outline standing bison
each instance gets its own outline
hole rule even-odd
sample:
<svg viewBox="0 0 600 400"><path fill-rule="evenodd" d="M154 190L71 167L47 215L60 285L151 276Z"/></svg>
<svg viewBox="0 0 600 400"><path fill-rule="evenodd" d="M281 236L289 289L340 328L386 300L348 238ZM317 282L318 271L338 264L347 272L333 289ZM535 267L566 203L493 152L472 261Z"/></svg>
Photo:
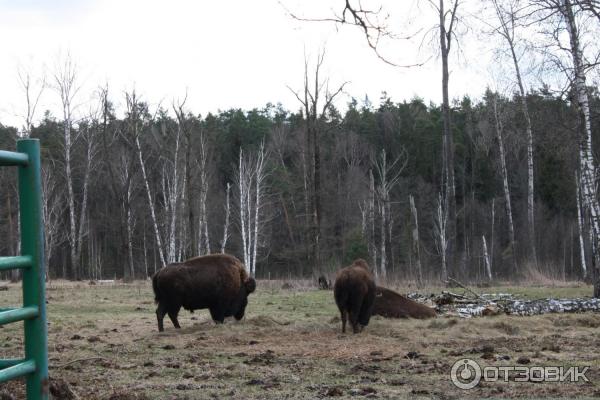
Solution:
<svg viewBox="0 0 600 400"><path fill-rule="evenodd" d="M346 323L348 318L355 334L361 331L369 322L375 298L376 286L368 265L364 259L357 259L348 267L341 269L338 273L334 285L334 297L341 314L342 324L342 332L345 333L346 329Z"/></svg>
<svg viewBox="0 0 600 400"><path fill-rule="evenodd" d="M180 307L190 311L208 308L214 323L223 323L225 317L233 316L238 320L243 318L247 304L247 296L256 289L256 283L254 279L248 276L243 264L235 257L223 254L215 254L193 258L180 263L174 263L158 271L152 278L153 289L158 306L156 311L159 331L164 331L163 322L164 317L167 313L175 328L180 328L177 318Z"/></svg>

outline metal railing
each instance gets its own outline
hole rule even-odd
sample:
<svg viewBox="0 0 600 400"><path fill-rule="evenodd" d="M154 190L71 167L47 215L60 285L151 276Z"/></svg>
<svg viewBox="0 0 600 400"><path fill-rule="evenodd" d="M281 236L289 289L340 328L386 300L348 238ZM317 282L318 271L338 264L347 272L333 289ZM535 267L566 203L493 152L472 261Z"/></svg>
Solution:
<svg viewBox="0 0 600 400"><path fill-rule="evenodd" d="M22 269L23 308L0 310L0 325L21 321L24 321L25 359L0 359L0 383L20 377L26 377L27 400L48 400L48 357L45 291L45 276L41 189L40 154L39 139L22 139L17 142L17 152L0 151L0 166L18 166L18 184L21 236L21 256L0 257L0 270Z"/></svg>

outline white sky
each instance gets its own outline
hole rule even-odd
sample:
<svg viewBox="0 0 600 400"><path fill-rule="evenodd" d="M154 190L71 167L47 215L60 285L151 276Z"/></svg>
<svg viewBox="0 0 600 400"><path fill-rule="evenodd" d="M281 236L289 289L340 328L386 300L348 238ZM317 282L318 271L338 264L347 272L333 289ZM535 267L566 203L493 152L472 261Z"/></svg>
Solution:
<svg viewBox="0 0 600 400"><path fill-rule="evenodd" d="M18 1L0 0L0 29L2 61L0 68L0 119L1 123L21 126L25 100L17 76L19 64L39 77L42 69L46 69L49 81L59 55L69 52L78 66L83 87L79 96L80 112L89 107L90 95L96 87L108 82L114 103L122 106L123 92L134 87L144 100L155 106L161 101L169 107L173 98L182 98L188 89L188 110L200 114L236 107L247 109L280 102L288 109L296 110L299 104L286 86L302 89L304 50L314 59L320 48L327 47L324 71L330 78L331 86L350 80L345 96L338 103L342 108L352 95L361 101L367 94L375 105L384 89L395 102L417 96L440 103L441 98L439 61L435 58L422 68L400 69L383 64L367 46L359 30L348 27L337 29L334 24L298 22L290 18L277 0L171 0L167 1L141 0L24 0ZM455 55L452 61L450 90L452 97L462 97L466 92L478 96L489 80L487 61L492 55L484 48L486 40L470 39L463 42L464 55L459 63ZM289 9L307 16L325 16L333 6L340 8L342 0L281 0ZM396 40L383 50L393 59L408 62L418 59L417 45ZM414 6L409 10L413 25L431 26L436 17L428 7L418 8ZM37 117L49 108L57 115L58 94L48 89L42 98ZM413 0L395 1L404 7L396 13L406 15L406 5ZM427 45L422 55L430 54Z"/></svg>

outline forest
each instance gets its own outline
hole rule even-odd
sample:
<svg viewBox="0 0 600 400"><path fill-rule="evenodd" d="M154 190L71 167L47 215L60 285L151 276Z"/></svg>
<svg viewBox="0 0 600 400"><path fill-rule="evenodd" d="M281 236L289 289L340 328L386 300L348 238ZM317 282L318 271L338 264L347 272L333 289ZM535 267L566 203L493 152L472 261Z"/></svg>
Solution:
<svg viewBox="0 0 600 400"><path fill-rule="evenodd" d="M223 251L243 257L258 277L303 277L334 270L360 256L371 261L379 274L402 279L439 279L441 271L439 200L442 177L442 121L440 105L426 104L418 98L397 104L383 93L376 106L368 99L351 101L343 115L331 105L316 118L317 142L307 150L307 120L304 111L291 112L273 104L254 110L233 109L201 117L175 104L172 117L167 109L152 110L133 93L126 93L127 111L123 119L115 117L107 91L100 92L98 112L66 129L64 120L47 113L30 133L42 143L47 262L51 278L96 279L116 277L145 278L163 265L196 255ZM535 211L537 264L532 261L527 244L527 148L518 93L508 99L490 91L477 103L466 97L452 103L459 244L460 259L448 273L458 279L479 280L522 277L537 273L565 279L585 278L585 265L591 265L589 235L581 235L577 217L581 209L577 180L577 114L572 103L543 89L527 93L533 131L536 174ZM16 255L18 230L15 174L3 168L1 178L4 187L1 212L2 253ZM315 147L320 155L320 263L316 265L314 255L314 223L311 206L314 187L307 177ZM515 246L513 255L503 192L498 128L500 124L514 225ZM13 127L1 126L1 148L13 150L20 131ZM70 136L70 183L67 179L65 130ZM591 109L599 109L600 96L590 87ZM70 225L70 206L75 210L73 236Z"/></svg>
<svg viewBox="0 0 600 400"><path fill-rule="evenodd" d="M422 281L456 279L472 282L548 277L566 280L593 279L597 263L597 189L594 159L598 153L599 90L584 79L597 67L584 51L585 36L599 19L594 2L530 2L536 9L521 18L547 24L544 46L528 47L517 10L506 5L516 3L491 1L496 20L493 31L504 45L506 79L515 83L507 91L492 83L480 98L470 97L464 87L448 91L450 50L460 12L457 1L452 9L435 8L439 14L442 104L419 99L396 101L383 92L378 100L359 95L341 103L345 82L332 91L329 84L335 77L322 77L322 67L327 61L324 50L314 62L306 61L303 84L290 89L298 101L296 109L274 102L252 109L233 108L201 116L186 106L187 96L151 106L134 90L120 91L101 85L85 106L77 105L81 78L75 61L67 56L49 76L37 92L27 75L19 75L27 100L27 113L23 127L0 125L0 149L12 150L18 137L40 138L42 148L46 262L50 279L145 279L164 266L196 255L224 252L239 256L253 276L262 279L325 276L359 257L367 259L380 279ZM18 254L19 236L16 175L1 169L0 228L2 254ZM521 54L532 51L531 59L540 63L539 74L550 82L559 76L570 83L563 89L544 83L526 86L520 72ZM371 46L371 31L386 32L367 18L371 12L347 4L338 21L361 28ZM46 110L39 119L35 114L40 94L44 89L61 101L61 116ZM556 68L548 73L548 58Z"/></svg>

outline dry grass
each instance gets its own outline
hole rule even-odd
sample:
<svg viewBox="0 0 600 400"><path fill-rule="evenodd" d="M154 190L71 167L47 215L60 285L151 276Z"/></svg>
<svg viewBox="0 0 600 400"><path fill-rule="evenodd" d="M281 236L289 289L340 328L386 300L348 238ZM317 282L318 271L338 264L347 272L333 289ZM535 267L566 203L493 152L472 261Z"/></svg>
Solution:
<svg viewBox="0 0 600 400"><path fill-rule="evenodd" d="M489 397L584 398L600 393L598 386L600 357L595 350L600 343L600 316L593 314L549 315L530 317L499 316L466 320L441 317L432 321L374 319L361 335L342 334L331 291L309 290L308 285L297 284L292 290L281 290L282 281L268 285L261 282L257 293L251 296L245 320L239 323L229 321L223 326L214 325L206 311L180 314L181 330L176 330L166 321L164 334L157 331L149 282L91 286L86 283L52 282L48 288L50 378L63 380L83 399L135 398L172 399L241 398L248 399L299 399L335 396L342 398L471 398ZM463 357L472 358L483 365L513 365L518 357L529 357L532 365L592 365L591 384L488 383L465 393L451 385L449 374L452 363ZM22 351L21 326L17 324L0 328L0 357L20 356ZM510 290L529 296L576 294L590 293L588 286L559 288L490 288L485 291L506 292ZM10 284L10 290L0 293L0 307L17 304L20 299L19 287ZM0 387L22 395L21 383L9 383Z"/></svg>

